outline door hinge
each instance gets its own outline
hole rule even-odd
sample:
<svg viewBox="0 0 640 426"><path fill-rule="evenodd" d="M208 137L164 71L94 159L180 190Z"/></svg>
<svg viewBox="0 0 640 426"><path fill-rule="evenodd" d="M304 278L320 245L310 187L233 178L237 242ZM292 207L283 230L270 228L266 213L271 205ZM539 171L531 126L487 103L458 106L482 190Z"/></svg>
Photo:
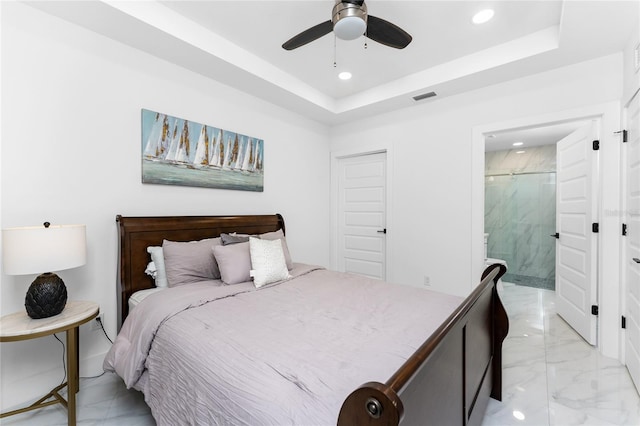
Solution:
<svg viewBox="0 0 640 426"><path fill-rule="evenodd" d="M626 236L627 234L627 224L624 224L623 222L622 227L622 236Z"/></svg>
<svg viewBox="0 0 640 426"><path fill-rule="evenodd" d="M596 151L600 149L600 144L599 140L594 140L592 146L593 144L593 150Z"/></svg>
<svg viewBox="0 0 640 426"><path fill-rule="evenodd" d="M592 223L592 232L595 233L599 233L599 223Z"/></svg>
<svg viewBox="0 0 640 426"><path fill-rule="evenodd" d="M597 305L592 305L591 308L591 314L595 316L598 316L599 312L599 309Z"/></svg>
<svg viewBox="0 0 640 426"><path fill-rule="evenodd" d="M622 142L625 143L628 141L628 132L625 128L624 130L614 132L614 134L618 134L622 133Z"/></svg>
<svg viewBox="0 0 640 426"><path fill-rule="evenodd" d="M626 318L625 316L621 316L621 327L622 329L626 329Z"/></svg>

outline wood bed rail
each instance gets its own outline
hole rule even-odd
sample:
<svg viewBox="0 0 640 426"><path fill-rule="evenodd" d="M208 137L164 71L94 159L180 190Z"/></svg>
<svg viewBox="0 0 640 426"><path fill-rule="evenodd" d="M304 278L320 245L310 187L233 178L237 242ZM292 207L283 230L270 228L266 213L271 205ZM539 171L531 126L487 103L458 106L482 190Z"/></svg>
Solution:
<svg viewBox="0 0 640 426"><path fill-rule="evenodd" d="M365 425L398 425L401 421L405 424L461 425L480 424L490 395L495 399L501 400L502 342L508 333L508 318L497 293L496 285L506 270L506 266L495 264L490 266L483 272L480 284L448 318L384 384L376 382L365 383L349 395L342 405L338 420L338 426ZM459 388L452 399L449 390Z"/></svg>

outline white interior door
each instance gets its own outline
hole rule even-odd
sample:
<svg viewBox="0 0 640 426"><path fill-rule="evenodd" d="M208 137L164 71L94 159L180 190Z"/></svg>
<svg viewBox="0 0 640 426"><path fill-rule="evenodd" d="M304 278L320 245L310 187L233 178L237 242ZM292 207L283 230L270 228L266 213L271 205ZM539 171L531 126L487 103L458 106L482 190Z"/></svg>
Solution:
<svg viewBox="0 0 640 426"><path fill-rule="evenodd" d="M386 276L385 262L386 258L386 153L377 153L339 159L338 168L338 270L360 274L384 280Z"/></svg>
<svg viewBox="0 0 640 426"><path fill-rule="evenodd" d="M640 93L636 95L627 109L627 120L628 136L625 168L627 181L625 193L627 234L625 238L624 264L626 281L626 323L625 362L637 389L640 389Z"/></svg>
<svg viewBox="0 0 640 426"><path fill-rule="evenodd" d="M591 313L591 305L597 305L597 280L596 269L597 265L596 234L592 230L592 224L595 220L595 179L597 168L597 151L593 151L593 140L597 138L595 124L589 124L575 131L557 143L556 229L559 234L556 253L556 305L558 314L582 336L589 344L596 345L596 335L597 317Z"/></svg>

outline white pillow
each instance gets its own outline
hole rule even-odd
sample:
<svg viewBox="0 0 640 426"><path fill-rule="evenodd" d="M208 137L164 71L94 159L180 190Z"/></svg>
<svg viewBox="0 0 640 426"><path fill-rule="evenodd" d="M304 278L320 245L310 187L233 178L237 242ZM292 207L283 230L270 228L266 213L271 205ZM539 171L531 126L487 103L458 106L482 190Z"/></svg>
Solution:
<svg viewBox="0 0 640 426"><path fill-rule="evenodd" d="M165 265L163 251L161 246L151 246L147 247L147 251L151 256L152 261L155 265L156 270L154 278L156 287L168 287L168 283L165 269Z"/></svg>
<svg viewBox="0 0 640 426"><path fill-rule="evenodd" d="M259 236L262 240L271 240L282 239L282 246L287 266L289 270L293 269L293 264L291 256L288 247L287 242L282 229L277 230L279 231L264 233Z"/></svg>
<svg viewBox="0 0 640 426"><path fill-rule="evenodd" d="M255 287L259 288L265 285L290 278L286 263L281 240L266 240L250 237L249 241L252 269L250 274L253 278Z"/></svg>

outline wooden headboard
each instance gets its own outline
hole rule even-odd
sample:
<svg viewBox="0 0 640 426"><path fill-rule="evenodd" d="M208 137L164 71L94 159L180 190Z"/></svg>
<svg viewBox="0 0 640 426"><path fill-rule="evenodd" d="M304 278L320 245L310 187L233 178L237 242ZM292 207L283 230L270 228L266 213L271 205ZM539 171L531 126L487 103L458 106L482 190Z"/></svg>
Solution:
<svg viewBox="0 0 640 426"><path fill-rule="evenodd" d="M153 279L144 272L147 265L150 260L150 256L147 252L147 246L161 246L164 239L175 241L190 241L216 237L223 233L236 232L250 234L257 234L281 230L285 231L284 218L279 214L273 215L215 216L133 217L115 216L119 227L119 250L117 279L118 283L118 331L128 313L128 299L136 291L155 287Z"/></svg>

